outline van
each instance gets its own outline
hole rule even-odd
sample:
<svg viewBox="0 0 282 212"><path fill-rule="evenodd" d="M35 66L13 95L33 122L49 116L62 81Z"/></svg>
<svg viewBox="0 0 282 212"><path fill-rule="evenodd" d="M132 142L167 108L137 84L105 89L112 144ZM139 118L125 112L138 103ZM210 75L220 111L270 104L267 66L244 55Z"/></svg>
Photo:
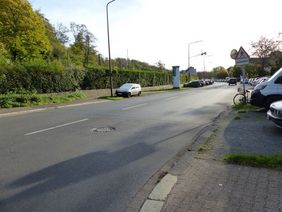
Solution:
<svg viewBox="0 0 282 212"><path fill-rule="evenodd" d="M282 100L282 68L280 68L276 73L271 76L268 80L257 85L251 95L250 103L253 105L260 107L264 107L268 110L270 106L270 104L276 101L281 100Z"/></svg>

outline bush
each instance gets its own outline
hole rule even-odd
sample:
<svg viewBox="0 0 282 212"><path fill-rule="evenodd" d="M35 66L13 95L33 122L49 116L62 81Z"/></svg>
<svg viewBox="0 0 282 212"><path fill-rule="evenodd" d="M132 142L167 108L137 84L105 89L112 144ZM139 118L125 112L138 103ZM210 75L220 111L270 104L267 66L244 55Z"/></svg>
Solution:
<svg viewBox="0 0 282 212"><path fill-rule="evenodd" d="M70 91L74 91L80 88L80 83L84 76L84 71L77 69L64 70L57 64L50 64L50 66L43 64L39 64L35 63L33 64L29 64L25 66L21 65L14 65L10 66L0 67L0 93L7 93L9 92L20 93L28 91L32 92L45 93L61 92Z"/></svg>
<svg viewBox="0 0 282 212"><path fill-rule="evenodd" d="M92 68L87 70L83 70L76 68L66 68L59 62L54 61L50 63L39 61L35 61L31 63L19 65L17 64L0 67L0 93L5 94L10 92L17 93L33 92L42 93L57 93L61 92L74 91L78 89L101 89L110 88L110 74L109 70L101 68ZM120 70L113 70L113 86L118 87L127 82L140 83L143 87L165 85L172 83L172 76L170 72L134 70L130 71Z"/></svg>
<svg viewBox="0 0 282 212"><path fill-rule="evenodd" d="M51 103L59 103L63 102L72 101L78 99L84 98L85 96L83 93L79 92L72 92L70 93L50 94L45 94L27 93L17 94L13 93L9 93L4 95L0 95L0 108L5 108L20 107L27 106L44 104Z"/></svg>
<svg viewBox="0 0 282 212"><path fill-rule="evenodd" d="M113 70L113 87L117 88L121 85L128 82L140 83L142 87L165 85L170 84L172 80L172 76L170 72L148 71L133 70L129 71L121 70ZM93 68L86 71L85 76L82 82L81 87L83 89L99 89L110 88L110 74L109 70L101 69L97 68Z"/></svg>

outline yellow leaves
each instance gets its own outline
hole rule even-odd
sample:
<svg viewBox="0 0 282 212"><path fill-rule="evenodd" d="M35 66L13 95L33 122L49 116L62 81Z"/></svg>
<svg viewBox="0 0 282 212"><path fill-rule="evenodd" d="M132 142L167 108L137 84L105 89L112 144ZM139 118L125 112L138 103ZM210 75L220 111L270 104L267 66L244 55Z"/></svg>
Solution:
<svg viewBox="0 0 282 212"><path fill-rule="evenodd" d="M12 56L13 60L19 60L37 57L42 57L42 53L47 53L50 49L50 44L47 36L46 35L45 27L42 19L37 13L33 11L32 7L27 0L0 0L0 42L6 43L6 48Z"/></svg>

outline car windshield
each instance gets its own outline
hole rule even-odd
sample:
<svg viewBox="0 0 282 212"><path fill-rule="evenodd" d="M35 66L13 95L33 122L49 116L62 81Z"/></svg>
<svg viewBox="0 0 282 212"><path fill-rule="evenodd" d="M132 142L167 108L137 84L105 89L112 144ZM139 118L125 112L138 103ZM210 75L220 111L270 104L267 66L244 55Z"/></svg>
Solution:
<svg viewBox="0 0 282 212"><path fill-rule="evenodd" d="M121 86L120 89L130 89L132 86L132 84L125 84Z"/></svg>
<svg viewBox="0 0 282 212"><path fill-rule="evenodd" d="M276 73L272 75L268 80L269 81L270 81L276 77L277 75L281 73L282 69L281 67L279 70L275 72Z"/></svg>

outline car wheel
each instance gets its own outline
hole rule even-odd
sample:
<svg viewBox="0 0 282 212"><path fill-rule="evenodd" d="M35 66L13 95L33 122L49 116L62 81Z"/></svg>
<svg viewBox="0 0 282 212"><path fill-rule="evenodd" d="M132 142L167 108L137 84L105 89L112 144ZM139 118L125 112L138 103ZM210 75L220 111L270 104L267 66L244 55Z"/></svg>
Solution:
<svg viewBox="0 0 282 212"><path fill-rule="evenodd" d="M131 93L129 92L127 95L128 99L129 98L131 97Z"/></svg>
<svg viewBox="0 0 282 212"><path fill-rule="evenodd" d="M141 90L138 94L139 97L141 94Z"/></svg>

